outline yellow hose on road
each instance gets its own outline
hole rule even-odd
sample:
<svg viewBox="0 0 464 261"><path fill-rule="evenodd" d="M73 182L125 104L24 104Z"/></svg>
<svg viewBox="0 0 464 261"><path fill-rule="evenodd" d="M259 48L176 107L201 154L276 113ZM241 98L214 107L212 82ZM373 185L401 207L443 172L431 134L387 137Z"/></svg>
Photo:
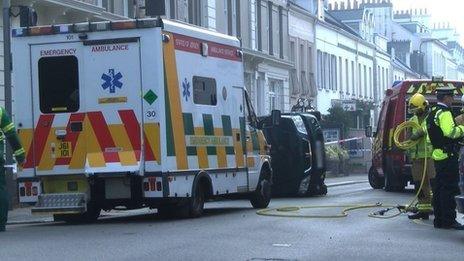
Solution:
<svg viewBox="0 0 464 261"><path fill-rule="evenodd" d="M256 212L258 215L278 217L317 218L343 218L348 216L348 212L351 211L360 209L385 207L387 209L375 212L369 214L368 217L382 219L389 219L397 217L402 214L412 210L412 206L416 202L426 180L427 162L427 158L425 158L421 184L410 204L404 206L396 205L384 205L381 203L361 205L346 205L298 206L289 206L274 208L261 209ZM403 150L407 150L419 144L420 140L408 140L400 141L400 134L407 129L420 129L421 127L418 123L410 121L405 121L396 127L393 137L396 146ZM340 214L330 215L307 215L297 213L302 209L324 209L331 208L343 208ZM394 209L398 209L398 213L391 215L383 215L387 212ZM423 141L425 144L426 140L424 137ZM378 214L379 212L383 212L383 214ZM427 146L424 146L426 151Z"/></svg>

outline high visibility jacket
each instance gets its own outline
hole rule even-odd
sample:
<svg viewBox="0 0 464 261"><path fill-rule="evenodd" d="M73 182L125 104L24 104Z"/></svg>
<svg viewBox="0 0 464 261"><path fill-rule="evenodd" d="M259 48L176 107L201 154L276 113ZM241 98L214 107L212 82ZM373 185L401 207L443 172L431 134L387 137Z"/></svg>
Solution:
<svg viewBox="0 0 464 261"><path fill-rule="evenodd" d="M409 150L408 151L410 155L411 159L419 159L431 157L432 155L433 148L428 134L427 133L427 128L426 117L422 118L424 119L419 119L418 115L414 115L409 121L414 122L420 125L425 135L420 138L418 144ZM417 130L413 130L413 135L419 131Z"/></svg>
<svg viewBox="0 0 464 261"><path fill-rule="evenodd" d="M450 107L443 105L439 104L433 108L429 116L427 125L429 136L433 146L433 150L432 155L433 159L438 161L447 159L451 154L457 155L458 149L457 143L460 138L464 137L464 125L456 125Z"/></svg>
<svg viewBox="0 0 464 261"><path fill-rule="evenodd" d="M23 163L25 158L25 151L22 146L18 136L16 132L14 124L11 121L9 116L3 107L0 107L0 127L1 131L0 136L0 164L3 165L4 163L4 150L5 136L8 141L14 152L14 155L18 163Z"/></svg>

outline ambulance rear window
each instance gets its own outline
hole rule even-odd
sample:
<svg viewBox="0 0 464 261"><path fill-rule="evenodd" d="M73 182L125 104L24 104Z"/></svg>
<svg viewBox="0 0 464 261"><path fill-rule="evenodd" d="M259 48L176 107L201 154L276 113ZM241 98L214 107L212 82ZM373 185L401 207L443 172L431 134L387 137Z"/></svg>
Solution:
<svg viewBox="0 0 464 261"><path fill-rule="evenodd" d="M79 110L79 89L78 66L78 59L74 56L61 56L57 57L43 57L38 62L39 87L40 105L40 109L42 113L58 113L75 112Z"/></svg>

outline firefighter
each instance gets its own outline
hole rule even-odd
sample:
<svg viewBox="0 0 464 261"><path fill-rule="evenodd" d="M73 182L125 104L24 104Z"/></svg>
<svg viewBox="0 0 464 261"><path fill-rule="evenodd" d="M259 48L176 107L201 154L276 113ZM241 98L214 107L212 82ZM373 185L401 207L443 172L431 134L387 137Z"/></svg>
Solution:
<svg viewBox="0 0 464 261"><path fill-rule="evenodd" d="M3 107L0 107L0 232L5 231L5 226L7 221L8 209L8 205L9 199L8 194L6 190L5 169L4 147L5 138L7 139L14 152L15 159L20 166L24 163L25 159L25 152L16 133L15 127L7 113Z"/></svg>
<svg viewBox="0 0 464 261"><path fill-rule="evenodd" d="M417 212L408 216L411 219L428 219L432 211L431 200L432 202L430 180L435 178L435 171L432 157L432 151L433 149L427 134L426 119L428 112L428 102L422 94L416 93L409 99L409 111L415 115L409 120L421 126L420 130L414 130L411 136L411 140L415 140L419 141L417 145L408 150L412 163L412 174L416 189L420 188L421 183L424 174L426 175L424 183L421 190L418 195ZM424 163L426 163L426 172L424 173Z"/></svg>
<svg viewBox="0 0 464 261"><path fill-rule="evenodd" d="M435 181L432 183L433 197L433 208L435 217L434 222L434 227L448 229L464 230L464 226L456 221L456 207L455 196L459 194L458 179L459 181L458 166L458 158L459 146L458 142L464 135L464 125L456 125L452 112L452 104L454 100L454 88L444 87L436 90L438 103L432 110L427 119L427 129L433 148L432 156L434 160L436 175Z"/></svg>

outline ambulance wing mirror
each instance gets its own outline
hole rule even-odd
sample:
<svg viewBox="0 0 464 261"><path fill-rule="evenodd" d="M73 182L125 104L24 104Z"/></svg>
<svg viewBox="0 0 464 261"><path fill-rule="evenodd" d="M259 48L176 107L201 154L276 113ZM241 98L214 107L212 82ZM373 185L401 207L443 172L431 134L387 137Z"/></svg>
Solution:
<svg viewBox="0 0 464 261"><path fill-rule="evenodd" d="M281 111L279 110L272 110L271 115L272 120L272 124L273 126L277 126L280 125L281 117Z"/></svg>
<svg viewBox="0 0 464 261"><path fill-rule="evenodd" d="M366 126L365 131L365 136L369 138L374 136L373 130L372 126Z"/></svg>

